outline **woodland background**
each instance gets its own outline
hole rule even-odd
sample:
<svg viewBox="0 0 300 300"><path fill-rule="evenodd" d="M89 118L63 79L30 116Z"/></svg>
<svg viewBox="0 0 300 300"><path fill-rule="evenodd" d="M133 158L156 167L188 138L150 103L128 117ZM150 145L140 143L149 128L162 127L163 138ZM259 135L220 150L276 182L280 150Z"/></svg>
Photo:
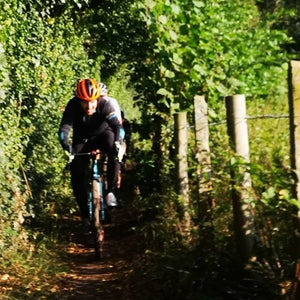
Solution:
<svg viewBox="0 0 300 300"><path fill-rule="evenodd" d="M294 224L292 215L297 211L291 191L293 182L290 164L289 128L288 119L258 119L249 122L251 157L250 169L253 182L253 195L250 201L256 213L255 217L261 245L257 261L251 265L245 280L236 284L232 265L235 260L235 251L230 192L230 168L231 154L226 133L224 97L228 95L246 94L248 115L288 115L287 71L289 59L300 59L300 2L292 0L190 0L147 0L143 1L119 0L34 0L0 0L0 162L0 278L11 275L29 289L32 281L47 294L51 280L64 271L56 245L59 232L55 221L76 211L69 184L69 176L64 171L67 158L59 145L57 131L64 106L74 93L77 81L84 77L93 77L106 83L111 96L117 98L132 124L132 149L129 159L134 163L136 171L136 195L133 209L137 212L140 230L146 246L145 256L149 264L146 277L160 279L163 292L172 289L187 299L203 295L210 299L220 297L225 290L238 299L248 299L246 295L262 294L263 300L289 297L295 272ZM189 158L193 223L195 238L193 244L186 245L181 233L182 203L174 186L174 165L173 114L178 111L188 111L189 123L193 123L193 99L194 95L205 95L208 104L210 124L210 139L214 206L211 223L200 224L198 219L195 170L196 166L192 136ZM250 281L251 290L244 290ZM43 224L49 224L47 233Z"/></svg>

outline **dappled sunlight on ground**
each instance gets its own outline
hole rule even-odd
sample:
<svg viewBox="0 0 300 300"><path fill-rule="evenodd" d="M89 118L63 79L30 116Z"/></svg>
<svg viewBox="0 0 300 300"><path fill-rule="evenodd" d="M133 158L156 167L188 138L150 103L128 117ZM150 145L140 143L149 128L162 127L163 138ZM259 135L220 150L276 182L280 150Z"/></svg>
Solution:
<svg viewBox="0 0 300 300"><path fill-rule="evenodd" d="M54 299L132 299L135 297L131 295L130 280L130 276L133 271L132 266L133 261L138 258L137 247L137 242L134 231L131 230L131 225L126 215L126 207L113 211L113 223L105 226L105 241L103 255L100 261L94 260L94 251L92 243L92 237L88 235L84 235L82 231L72 232L72 242L67 250L67 255L70 262L70 272L64 275L57 285L57 290L53 295ZM80 220L76 226L80 226ZM75 226L72 231L76 230Z"/></svg>

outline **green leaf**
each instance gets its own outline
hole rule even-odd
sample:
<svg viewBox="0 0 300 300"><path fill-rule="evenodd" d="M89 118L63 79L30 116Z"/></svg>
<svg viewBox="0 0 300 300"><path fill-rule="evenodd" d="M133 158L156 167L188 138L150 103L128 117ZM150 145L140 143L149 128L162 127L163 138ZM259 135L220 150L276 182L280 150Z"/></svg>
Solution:
<svg viewBox="0 0 300 300"><path fill-rule="evenodd" d="M170 29L169 33L172 40L177 40L178 38L178 37L175 31L171 30Z"/></svg>
<svg viewBox="0 0 300 300"><path fill-rule="evenodd" d="M173 56L173 60L176 64L181 65L183 61L181 57L176 53L174 53Z"/></svg>
<svg viewBox="0 0 300 300"><path fill-rule="evenodd" d="M210 118L215 119L217 118L217 114L216 114L215 110L214 110L210 107L208 107L208 114Z"/></svg>
<svg viewBox="0 0 300 300"><path fill-rule="evenodd" d="M146 0L145 3L145 5L151 9L154 7L155 7L156 3L155 1L151 0Z"/></svg>
<svg viewBox="0 0 300 300"><path fill-rule="evenodd" d="M166 70L165 75L164 73L165 77L170 78L174 78L175 77L175 73L169 70Z"/></svg>
<svg viewBox="0 0 300 300"><path fill-rule="evenodd" d="M262 193L263 197L267 199L271 199L271 198L275 197L276 194L275 191L274 187L270 187L267 189L268 190Z"/></svg>
<svg viewBox="0 0 300 300"><path fill-rule="evenodd" d="M230 165L232 166L236 165L237 161L238 160L234 157L233 156L230 160Z"/></svg>
<svg viewBox="0 0 300 300"><path fill-rule="evenodd" d="M203 67L198 64L195 64L193 67L193 69L201 74L201 75L205 75L206 72L205 71Z"/></svg>
<svg viewBox="0 0 300 300"><path fill-rule="evenodd" d="M293 205L296 206L300 211L300 204L296 199L292 198L293 199L289 199L288 202Z"/></svg>
<svg viewBox="0 0 300 300"><path fill-rule="evenodd" d="M228 79L228 82L234 87L245 86L248 85L244 82L238 80L238 79L232 77Z"/></svg>
<svg viewBox="0 0 300 300"><path fill-rule="evenodd" d="M160 15L158 18L158 19L162 24L166 24L168 20L168 18L164 15Z"/></svg>
<svg viewBox="0 0 300 300"><path fill-rule="evenodd" d="M290 193L287 189L283 189L279 191L279 198L281 199L290 200Z"/></svg>
<svg viewBox="0 0 300 300"><path fill-rule="evenodd" d="M227 88L222 84L220 83L215 86L216 90L217 90L224 96L228 95L227 94Z"/></svg>
<svg viewBox="0 0 300 300"><path fill-rule="evenodd" d="M196 81L199 81L200 79L200 74L193 69L191 69L189 75L190 73L190 78L191 78Z"/></svg>
<svg viewBox="0 0 300 300"><path fill-rule="evenodd" d="M174 112L179 110L180 108L180 104L178 103L173 103L172 102L171 107L173 111Z"/></svg>
<svg viewBox="0 0 300 300"><path fill-rule="evenodd" d="M160 99L159 100L158 102L165 105L165 106L169 108L170 106L169 102L167 101L166 97L164 97Z"/></svg>
<svg viewBox="0 0 300 300"><path fill-rule="evenodd" d="M168 95L170 92L163 88L160 88L156 93L164 96Z"/></svg>
<svg viewBox="0 0 300 300"><path fill-rule="evenodd" d="M194 6L200 8L205 6L204 2L200 1L193 1Z"/></svg>
<svg viewBox="0 0 300 300"><path fill-rule="evenodd" d="M180 12L180 7L178 5L174 4L171 5L172 12L178 15Z"/></svg>

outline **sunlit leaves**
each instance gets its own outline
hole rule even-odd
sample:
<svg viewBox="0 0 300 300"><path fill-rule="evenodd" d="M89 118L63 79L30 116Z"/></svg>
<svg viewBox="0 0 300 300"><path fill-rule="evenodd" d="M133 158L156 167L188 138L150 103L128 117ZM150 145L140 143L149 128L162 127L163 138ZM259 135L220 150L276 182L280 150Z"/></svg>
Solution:
<svg viewBox="0 0 300 300"><path fill-rule="evenodd" d="M171 4L171 8L173 13L177 15L180 13L180 7L179 6L175 4Z"/></svg>
<svg viewBox="0 0 300 300"><path fill-rule="evenodd" d="M284 76L284 70L276 66L280 60L280 66L286 59L286 55L279 46L283 42L288 40L283 32L271 30L266 22L260 20L259 12L254 4L238 1L192 1L188 3L181 0L175 1L163 1L151 2L151 20L150 35L154 51L147 53L151 61L151 69L155 61L163 64L168 71L160 72L161 78L153 76L153 83L172 91L174 100L184 104L183 94L190 97L196 92L207 93L211 105L226 94L243 93L259 96L267 96L270 90L282 90L280 76ZM168 53L169 59L168 61L159 49L163 48ZM190 89L186 91L182 89L184 85Z"/></svg>
<svg viewBox="0 0 300 300"><path fill-rule="evenodd" d="M74 21L70 13L66 9L63 15L49 18L49 7L39 1L29 1L27 5L19 5L19 1L10 1L10 6L1 4L0 17L1 21L0 36L0 41L3 48L0 59L0 84L2 95L0 102L0 124L1 128L0 143L0 148L5 159L6 173L6 179L1 181L1 191L7 191L1 195L6 196L11 204L24 201L27 196L25 192L22 197L17 197L14 191L18 188L24 192L24 176L26 176L34 197L34 205L44 206L43 199L48 192L47 201L51 201L51 197L55 198L55 193L59 192L59 186L52 183L58 181L61 175L56 173L59 168L60 150L57 138L57 128L63 107L68 99L73 96L74 85L81 76L99 75L99 65L88 58L82 44L86 35L84 29L78 33L74 27ZM14 218L13 214L1 213L3 220ZM64 4L60 0L52 4ZM8 178L13 176L14 185ZM21 165L24 173L18 171ZM5 205L7 210L11 209L10 205ZM1 197L2 204L6 197ZM77 1L78 4L87 1Z"/></svg>
<svg viewBox="0 0 300 300"><path fill-rule="evenodd" d="M170 30L169 34L171 39L173 40L177 40L178 38L178 37L175 31L171 30Z"/></svg>
<svg viewBox="0 0 300 300"><path fill-rule="evenodd" d="M164 15L160 15L158 18L158 19L162 24L166 24L168 20L166 16Z"/></svg>
<svg viewBox="0 0 300 300"><path fill-rule="evenodd" d="M145 2L145 6L151 9L154 7L155 7L156 3L154 0L146 0Z"/></svg>
<svg viewBox="0 0 300 300"><path fill-rule="evenodd" d="M194 6L200 8L205 6L204 2L200 1L193 1Z"/></svg>
<svg viewBox="0 0 300 300"><path fill-rule="evenodd" d="M166 96L170 94L170 92L163 88L161 88L157 91L158 92L156 93L161 95Z"/></svg>

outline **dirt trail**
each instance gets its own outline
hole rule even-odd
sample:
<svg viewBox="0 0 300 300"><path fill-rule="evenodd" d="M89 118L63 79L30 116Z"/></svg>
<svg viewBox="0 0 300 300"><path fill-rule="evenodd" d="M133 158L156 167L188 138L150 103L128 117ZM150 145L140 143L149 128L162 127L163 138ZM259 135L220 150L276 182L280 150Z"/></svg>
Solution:
<svg viewBox="0 0 300 300"><path fill-rule="evenodd" d="M79 220L73 222L71 226L72 233L72 241L71 246L67 249L71 269L69 273L65 275L59 283L59 292L55 294L55 299L76 299L80 300L91 299L100 299L104 300L112 299L125 300L140 299L134 293L132 285L132 280L131 275L133 271L133 265L139 258L139 248L137 235L133 229L133 221L128 214L127 207L116 209L112 212L112 223L105 225L105 242L102 260L98 261L94 260L94 251L91 236L84 234Z"/></svg>

